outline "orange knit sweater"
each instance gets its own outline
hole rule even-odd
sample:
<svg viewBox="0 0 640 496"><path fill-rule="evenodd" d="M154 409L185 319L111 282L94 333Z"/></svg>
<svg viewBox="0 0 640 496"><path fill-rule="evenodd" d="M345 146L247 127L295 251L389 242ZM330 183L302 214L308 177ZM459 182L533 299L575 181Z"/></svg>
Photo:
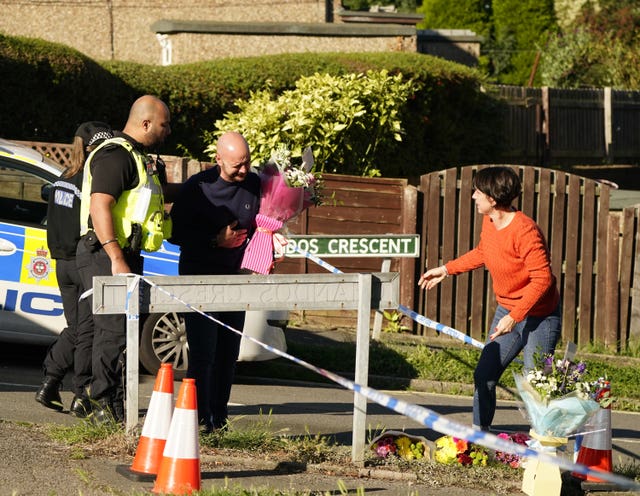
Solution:
<svg viewBox="0 0 640 496"><path fill-rule="evenodd" d="M508 226L498 231L489 216L484 216L479 245L469 252L446 264L447 271L452 275L472 270L484 265L490 273L497 302L509 310L511 317L519 323L528 316L546 316L554 311L559 301L559 295L556 285L556 280L551 270L549 252L543 236L535 222L524 214L518 211Z"/></svg>

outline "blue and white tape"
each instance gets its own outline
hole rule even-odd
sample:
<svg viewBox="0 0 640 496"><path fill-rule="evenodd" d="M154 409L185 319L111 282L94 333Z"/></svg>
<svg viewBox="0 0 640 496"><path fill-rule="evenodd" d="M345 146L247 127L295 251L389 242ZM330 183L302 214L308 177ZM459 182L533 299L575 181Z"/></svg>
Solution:
<svg viewBox="0 0 640 496"><path fill-rule="evenodd" d="M462 341L466 344L470 344L480 349L484 348L484 344L457 330L443 324L434 321L414 311L403 305L399 305L397 309L415 321L438 332L448 335ZM320 258L306 251L301 249L296 245L292 243L294 250L306 257L327 270L335 274L342 274L343 272Z"/></svg>
<svg viewBox="0 0 640 496"><path fill-rule="evenodd" d="M427 408L406 402L369 387L363 386L343 377L316 366L262 342L228 325L198 309L142 275L141 280L179 302L187 308L240 335L244 339L248 339L265 349L281 357L285 358L326 378L387 408L414 420L426 427L445 435L449 435L475 443L490 449L518 455L522 457L535 458L543 462L554 465L579 474L595 476L631 490L640 490L640 484L619 475L595 469L543 452L539 452L531 448L498 437L490 433L448 419Z"/></svg>

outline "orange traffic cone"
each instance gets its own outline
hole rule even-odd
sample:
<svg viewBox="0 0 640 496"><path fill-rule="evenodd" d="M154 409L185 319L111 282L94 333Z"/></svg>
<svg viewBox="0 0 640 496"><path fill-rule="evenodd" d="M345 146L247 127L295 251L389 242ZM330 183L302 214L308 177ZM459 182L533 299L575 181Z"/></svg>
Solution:
<svg viewBox="0 0 640 496"><path fill-rule="evenodd" d="M195 379L187 378L182 381L179 392L160 466L153 490L154 493L171 494L190 494L195 490L199 490L201 482L199 451L197 401Z"/></svg>
<svg viewBox="0 0 640 496"><path fill-rule="evenodd" d="M157 375L147 413L134 459L131 467L120 466L116 468L117 472L132 480L143 481L152 481L158 472L169 431L173 409L174 378L172 365L168 363L162 363Z"/></svg>
<svg viewBox="0 0 640 496"><path fill-rule="evenodd" d="M582 442L577 457L576 462L584 465L588 467L607 472L612 472L612 442L611 419L611 408L609 404L607 407L599 409L595 414L593 424L597 431L593 432L588 432L583 435ZM593 482L604 482L603 480L593 476L580 474L574 472L573 476ZM598 400L610 396L610 385L607 380L597 399Z"/></svg>

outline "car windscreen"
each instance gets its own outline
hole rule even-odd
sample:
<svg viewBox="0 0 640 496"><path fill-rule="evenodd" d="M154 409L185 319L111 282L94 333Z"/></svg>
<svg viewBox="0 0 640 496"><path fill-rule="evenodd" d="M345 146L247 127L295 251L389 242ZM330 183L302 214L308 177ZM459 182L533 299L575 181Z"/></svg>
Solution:
<svg viewBox="0 0 640 496"><path fill-rule="evenodd" d="M9 160L0 160L0 218L4 221L37 225L41 226L46 225L47 202L42 198L43 188L55 178L46 178L24 170L23 166L18 165Z"/></svg>

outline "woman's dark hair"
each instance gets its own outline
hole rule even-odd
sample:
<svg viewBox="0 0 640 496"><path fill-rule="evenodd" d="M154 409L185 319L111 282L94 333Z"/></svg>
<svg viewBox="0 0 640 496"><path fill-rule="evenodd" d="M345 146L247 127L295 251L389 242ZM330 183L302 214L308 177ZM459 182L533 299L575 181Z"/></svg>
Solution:
<svg viewBox="0 0 640 496"><path fill-rule="evenodd" d="M521 183L518 175L511 167L498 166L481 169L477 172L473 179L473 187L496 201L496 206L506 208L510 207L514 199L520 195L521 191Z"/></svg>

